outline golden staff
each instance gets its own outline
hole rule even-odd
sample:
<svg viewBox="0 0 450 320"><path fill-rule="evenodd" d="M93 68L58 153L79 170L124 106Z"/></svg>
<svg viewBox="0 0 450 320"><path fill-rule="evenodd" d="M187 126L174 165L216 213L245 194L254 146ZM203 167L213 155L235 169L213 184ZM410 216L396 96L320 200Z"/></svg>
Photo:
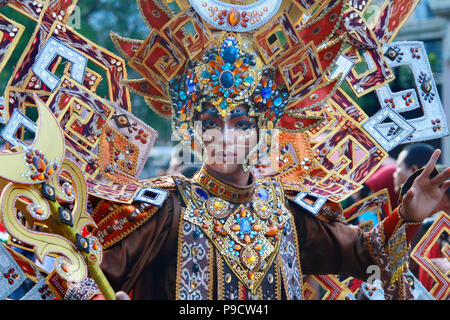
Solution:
<svg viewBox="0 0 450 320"><path fill-rule="evenodd" d="M64 158L65 147L64 142L64 135L57 120L52 113L39 98L35 95L39 116L37 129L33 143L29 146L22 148L16 145L17 152L8 152L0 153L0 217L8 233L13 237L33 247L33 251L41 263L46 256L50 255L55 257L55 271L64 279L69 282L77 282L88 276L95 280L100 290L106 299L115 300L115 293L99 266L102 258L102 247L98 239L88 233L88 229L97 226L87 212L87 189L82 171L72 162ZM26 222L24 225L18 217L18 211L22 214ZM68 211L68 205L73 207ZM35 231L37 226L41 231Z"/></svg>

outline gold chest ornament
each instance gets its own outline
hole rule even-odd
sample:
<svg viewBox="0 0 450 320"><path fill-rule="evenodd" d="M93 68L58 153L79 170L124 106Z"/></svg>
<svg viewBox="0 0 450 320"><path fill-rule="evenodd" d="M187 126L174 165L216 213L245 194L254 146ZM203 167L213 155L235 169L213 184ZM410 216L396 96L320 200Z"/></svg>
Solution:
<svg viewBox="0 0 450 320"><path fill-rule="evenodd" d="M279 179L269 178L267 179L257 180L247 202L243 203L233 203L216 196L207 191L204 184L193 181L184 183L180 191L186 205L183 215L183 219L199 227L211 242L240 281L250 292L255 293L277 255L281 242L282 232L285 222L291 218L291 214L284 205L284 193Z"/></svg>

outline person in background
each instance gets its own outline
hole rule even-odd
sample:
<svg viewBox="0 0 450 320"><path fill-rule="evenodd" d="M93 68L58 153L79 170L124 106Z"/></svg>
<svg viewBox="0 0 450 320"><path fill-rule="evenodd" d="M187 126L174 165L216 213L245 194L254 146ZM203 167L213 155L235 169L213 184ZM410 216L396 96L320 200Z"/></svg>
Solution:
<svg viewBox="0 0 450 320"><path fill-rule="evenodd" d="M388 190L390 203L393 210L398 206L398 202L399 194L394 185L394 179L393 175L397 168L395 165L388 165L382 167L370 178L364 183L370 189L371 193L375 193L381 190L386 188Z"/></svg>
<svg viewBox="0 0 450 320"><path fill-rule="evenodd" d="M428 144L424 143L419 143L415 144L411 144L401 151L397 158L396 165L396 169L393 174L394 192L399 193L403 184L409 176L419 169L425 166L428 160L434 152L435 148Z"/></svg>

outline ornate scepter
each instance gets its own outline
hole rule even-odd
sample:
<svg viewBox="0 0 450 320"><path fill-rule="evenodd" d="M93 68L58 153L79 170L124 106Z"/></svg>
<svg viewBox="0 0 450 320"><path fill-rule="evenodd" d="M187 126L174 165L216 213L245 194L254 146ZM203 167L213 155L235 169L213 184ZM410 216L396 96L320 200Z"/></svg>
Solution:
<svg viewBox="0 0 450 320"><path fill-rule="evenodd" d="M56 118L43 102L34 95L39 114L34 142L29 146L21 142L15 145L16 152L0 152L0 218L8 233L13 237L33 247L37 259L42 263L46 255L55 257L55 271L67 282L77 282L88 276L96 281L99 288L106 299L115 300L115 294L99 266L102 259L102 246L98 239L88 233L89 227L95 227L95 223L87 212L87 189L83 174L76 164L64 158L65 146L63 133ZM21 114L11 117L1 136L13 137L19 127L23 126L28 119Z"/></svg>

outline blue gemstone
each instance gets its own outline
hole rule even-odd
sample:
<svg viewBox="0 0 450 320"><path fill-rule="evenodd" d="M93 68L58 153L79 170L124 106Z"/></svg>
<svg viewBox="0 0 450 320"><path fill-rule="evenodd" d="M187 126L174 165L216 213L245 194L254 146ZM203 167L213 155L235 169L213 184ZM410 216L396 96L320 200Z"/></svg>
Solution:
<svg viewBox="0 0 450 320"><path fill-rule="evenodd" d="M241 230L243 234L249 234L251 231L251 225L249 221L245 218L243 218L240 223L240 230Z"/></svg>
<svg viewBox="0 0 450 320"><path fill-rule="evenodd" d="M208 194L204 190L200 188L196 188L195 190L198 196L205 201L207 201L209 198Z"/></svg>
<svg viewBox="0 0 450 320"><path fill-rule="evenodd" d="M269 87L264 87L261 93L261 94L263 98L263 99L267 99L270 98L272 93L272 89Z"/></svg>
<svg viewBox="0 0 450 320"><path fill-rule="evenodd" d="M207 71L206 70L202 72L202 77L206 79L210 79L211 78L211 74Z"/></svg>
<svg viewBox="0 0 450 320"><path fill-rule="evenodd" d="M237 48L232 46L227 46L223 51L222 57L226 63L228 63L233 64L236 60L238 54L238 50Z"/></svg>
<svg viewBox="0 0 450 320"><path fill-rule="evenodd" d="M276 97L278 98L275 98L273 102L276 107L280 106L282 102L282 98L280 97Z"/></svg>
<svg viewBox="0 0 450 320"><path fill-rule="evenodd" d="M233 75L230 71L226 71L221 74L220 79L221 86L226 89L228 89L232 88L234 83L234 79Z"/></svg>
<svg viewBox="0 0 450 320"><path fill-rule="evenodd" d="M222 109L227 109L228 108L228 104L226 100L224 99L221 103L220 105Z"/></svg>
<svg viewBox="0 0 450 320"><path fill-rule="evenodd" d="M259 197L263 200L268 200L269 196L268 192L264 189L259 189L257 193Z"/></svg>
<svg viewBox="0 0 450 320"><path fill-rule="evenodd" d="M186 95L184 91L180 91L179 94L180 99L182 100L186 100Z"/></svg>

